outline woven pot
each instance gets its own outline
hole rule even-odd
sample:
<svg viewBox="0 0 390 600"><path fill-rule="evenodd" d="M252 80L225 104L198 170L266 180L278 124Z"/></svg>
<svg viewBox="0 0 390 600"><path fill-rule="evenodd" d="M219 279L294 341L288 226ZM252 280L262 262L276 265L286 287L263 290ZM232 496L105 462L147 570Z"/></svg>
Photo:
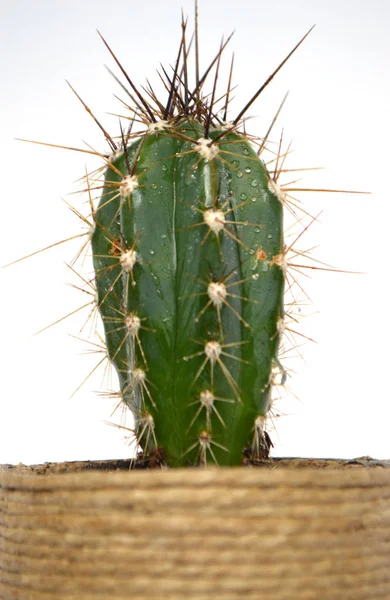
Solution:
<svg viewBox="0 0 390 600"><path fill-rule="evenodd" d="M262 468L198 469L163 471L109 471L124 466L124 461L96 463L66 463L61 465L21 468L4 467L0 474L0 511L1 525L0 548L0 598L7 600L120 600L238 600L367 599L390 598L390 475L389 462L367 461L274 461Z"/></svg>

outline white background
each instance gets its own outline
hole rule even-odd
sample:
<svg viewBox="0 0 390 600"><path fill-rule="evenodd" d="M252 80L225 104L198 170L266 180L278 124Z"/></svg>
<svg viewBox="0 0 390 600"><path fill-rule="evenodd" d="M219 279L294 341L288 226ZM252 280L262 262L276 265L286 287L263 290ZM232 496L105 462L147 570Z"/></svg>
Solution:
<svg viewBox="0 0 390 600"><path fill-rule="evenodd" d="M362 275L316 272L304 284L313 304L300 330L317 341L299 349L305 358L294 363L295 376L287 382L294 394L276 406L285 416L278 419L272 437L275 444L274 455L349 457L365 455L390 458L388 373L389 367L388 271L389 175L389 40L390 6L387 0L281 0L238 3L232 0L200 2L201 65L205 68L218 49L222 34L236 30L224 63L227 70L233 48L236 56L235 81L238 85L232 118L314 22L316 29L251 109L250 132L262 135L287 89L291 92L274 136L277 141L282 124L286 140L293 139L292 167L322 166L327 168L304 177L306 186L372 191L372 195L301 194L309 213L316 215L324 208L320 221L300 243L302 249L318 246L315 256L337 268L366 273ZM174 62L180 37L180 9L192 19L193 5L189 0L147 1L117 0L112 4L98 0L14 0L0 7L1 240L0 265L79 232L79 224L60 198L82 209L84 198L66 195L77 189L76 180L97 164L86 155L26 144L13 140L19 137L86 148L83 139L100 151L106 151L103 137L65 83L66 77L111 132L118 133L118 119L107 115L121 106L112 94L124 95L102 65L115 66L95 30L100 29L137 85L158 79L154 68ZM0 271L1 382L0 393L0 463L18 463L123 457L132 454L124 440L124 432L103 423L110 420L113 402L97 394L102 388L102 371L96 373L71 400L70 396L100 357L81 354L89 347L67 335L78 335L88 310L35 337L37 331L89 300L64 283L78 283L67 267L79 244L67 244Z"/></svg>

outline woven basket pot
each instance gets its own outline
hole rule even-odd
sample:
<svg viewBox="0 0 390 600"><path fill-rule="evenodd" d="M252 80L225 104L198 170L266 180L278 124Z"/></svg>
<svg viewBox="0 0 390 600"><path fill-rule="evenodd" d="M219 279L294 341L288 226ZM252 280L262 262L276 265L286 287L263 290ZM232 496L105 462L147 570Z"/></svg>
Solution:
<svg viewBox="0 0 390 600"><path fill-rule="evenodd" d="M371 461L373 466L363 466L361 461L316 461L290 462L270 461L265 468L245 468L130 471L117 469L119 461L99 463L69 463L32 469L4 466L0 474L0 598L7 600L126 600L238 600L367 599L390 598L390 470L386 462Z"/></svg>

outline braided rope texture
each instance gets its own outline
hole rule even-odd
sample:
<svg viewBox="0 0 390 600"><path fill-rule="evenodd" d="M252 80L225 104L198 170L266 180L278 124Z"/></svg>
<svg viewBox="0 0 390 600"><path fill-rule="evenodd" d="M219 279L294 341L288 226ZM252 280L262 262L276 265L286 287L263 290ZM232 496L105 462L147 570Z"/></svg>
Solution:
<svg viewBox="0 0 390 600"><path fill-rule="evenodd" d="M223 468L138 471L123 472L85 471L57 474L33 474L13 469L0 471L0 596L1 600L215 600L307 600L369 599L390 598L390 468L355 466L351 469Z"/></svg>

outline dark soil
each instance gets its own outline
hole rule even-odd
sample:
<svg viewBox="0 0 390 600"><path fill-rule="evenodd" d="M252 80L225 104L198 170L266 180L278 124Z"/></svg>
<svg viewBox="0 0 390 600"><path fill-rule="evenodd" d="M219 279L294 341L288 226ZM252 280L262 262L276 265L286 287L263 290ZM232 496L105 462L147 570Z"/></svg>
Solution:
<svg viewBox="0 0 390 600"><path fill-rule="evenodd" d="M140 456L137 460L123 459L116 459L96 461L79 461L60 463L47 463L36 465L25 465L21 463L17 465L12 465L8 464L0 465L0 471L12 471L24 474L32 473L45 475L94 470L103 471L127 471L133 469L144 469L161 468L161 463L156 456L153 461L149 460L144 460ZM240 468L266 468L270 469L281 468L295 468L304 469L308 468L323 469L339 469L362 467L362 466L374 468L390 468L390 460L377 460L367 456L351 459L302 458L296 457L281 458L277 457L265 459L261 461L253 462Z"/></svg>

